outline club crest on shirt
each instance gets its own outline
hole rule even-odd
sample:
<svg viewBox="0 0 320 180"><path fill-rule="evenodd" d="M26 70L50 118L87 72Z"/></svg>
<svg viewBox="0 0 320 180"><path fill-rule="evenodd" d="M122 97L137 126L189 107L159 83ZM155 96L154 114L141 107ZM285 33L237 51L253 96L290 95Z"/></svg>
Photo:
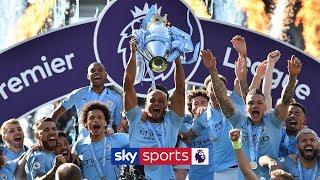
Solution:
<svg viewBox="0 0 320 180"><path fill-rule="evenodd" d="M106 103L105 103L108 108L112 107L113 105L113 101L111 100L107 100Z"/></svg>
<svg viewBox="0 0 320 180"><path fill-rule="evenodd" d="M40 168L41 166L40 162L35 162L33 165L33 169L37 169L36 170Z"/></svg>

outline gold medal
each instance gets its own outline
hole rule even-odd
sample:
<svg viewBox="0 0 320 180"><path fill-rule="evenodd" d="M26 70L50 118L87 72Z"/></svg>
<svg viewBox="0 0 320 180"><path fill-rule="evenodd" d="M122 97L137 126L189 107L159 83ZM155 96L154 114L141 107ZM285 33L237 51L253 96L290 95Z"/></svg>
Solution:
<svg viewBox="0 0 320 180"><path fill-rule="evenodd" d="M251 160L250 165L252 169L257 169L258 165L257 162L253 161L252 162Z"/></svg>

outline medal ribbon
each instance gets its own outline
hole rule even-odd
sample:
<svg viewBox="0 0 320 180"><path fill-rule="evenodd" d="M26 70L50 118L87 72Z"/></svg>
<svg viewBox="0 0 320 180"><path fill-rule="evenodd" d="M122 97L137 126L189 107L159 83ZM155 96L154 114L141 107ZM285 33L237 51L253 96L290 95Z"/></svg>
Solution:
<svg viewBox="0 0 320 180"><path fill-rule="evenodd" d="M102 168L103 167L105 166L106 156L106 145L107 137L104 138L103 147L103 157L102 162L103 160L102 167L94 153L93 148L92 141L89 146L90 147L91 155L94 161L96 167L101 178L105 177L104 176L104 174Z"/></svg>
<svg viewBox="0 0 320 180"><path fill-rule="evenodd" d="M258 151L259 150L260 138L261 137L263 124L259 127L257 136L256 140L256 144L254 145L253 141L252 126L250 122L249 123L248 127L249 131L248 135L249 137L249 143L250 159L252 161L257 161Z"/></svg>

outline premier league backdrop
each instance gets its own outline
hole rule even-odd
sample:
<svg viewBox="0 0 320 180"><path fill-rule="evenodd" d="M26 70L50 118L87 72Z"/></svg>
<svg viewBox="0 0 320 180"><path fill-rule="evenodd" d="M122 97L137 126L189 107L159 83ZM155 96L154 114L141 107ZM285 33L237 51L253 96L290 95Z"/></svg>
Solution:
<svg viewBox="0 0 320 180"><path fill-rule="evenodd" d="M176 35L169 38L174 39L177 47L185 49L185 60L184 65L186 76L186 82L192 84L201 84L208 73L206 69L201 63L199 55L199 49L211 49L218 61L218 71L228 79L228 89L233 89L234 71L234 63L238 54L233 50L230 41L234 35L239 34L246 38L249 59L248 64L248 80L251 80L256 68L260 62L266 59L268 53L276 49L280 50L282 55L274 70L272 95L274 102L279 98L282 90L288 80L287 61L293 53L303 62L303 68L296 85L295 96L296 100L307 107L308 125L314 129L320 129L320 125L317 121L317 109L320 105L320 85L316 80L320 75L318 62L291 46L248 30L213 21L201 20L197 19L184 3L178 0L169 1L165 0L150 1L140 0L133 1L119 0L105 7L99 18L91 21L63 28L34 38L10 48L0 53L0 107L1 111L0 118L2 122L9 118L22 116L42 105L65 95L73 90L88 84L86 77L88 64L96 61L101 62L106 67L108 74L108 79L112 84L121 89L124 70L129 56L129 41L134 31L143 29L151 26L147 23L155 19L148 19L148 12L152 9L163 17L167 13L166 18L170 33ZM140 75L136 88L140 97L144 97L153 79L158 83L163 84L169 89L174 88L173 77L173 64L169 62L165 71L153 74L147 73L149 68L142 63L139 70ZM188 42L180 42L184 37Z"/></svg>

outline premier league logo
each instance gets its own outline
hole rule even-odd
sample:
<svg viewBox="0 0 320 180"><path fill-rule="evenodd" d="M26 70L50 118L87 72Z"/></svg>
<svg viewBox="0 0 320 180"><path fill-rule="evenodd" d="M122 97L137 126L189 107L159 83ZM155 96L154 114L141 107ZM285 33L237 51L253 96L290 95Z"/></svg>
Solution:
<svg viewBox="0 0 320 180"><path fill-rule="evenodd" d="M202 150L198 150L196 154L195 153L195 158L199 164L200 163L201 163L205 161L206 157L203 151Z"/></svg>
<svg viewBox="0 0 320 180"><path fill-rule="evenodd" d="M94 37L94 50L97 61L102 63L106 68L108 75L108 80L122 90L123 76L130 53L129 42L134 30L141 29L143 22L152 7L156 7L157 14L167 14L165 21L178 28L190 38L187 42L191 42L192 50L188 49L188 51L184 52L176 48L175 50L179 51L177 55L185 56L183 61L186 77L186 83L190 80L196 71L200 63L199 49L203 48L203 36L201 26L198 19L194 15L182 1L176 0L169 1L165 0L151 1L139 0L133 1L120 0L112 2L103 10L96 26ZM147 90L153 82L160 84L165 85L169 91L173 89L174 85L173 79L174 63L170 63L169 61L164 69L153 74L147 73L148 68L146 63L142 61L137 61L137 70L136 83L135 87L139 97L145 97ZM168 61L170 56L172 53L168 47L166 50L167 54L163 54ZM163 42L157 39L158 44ZM167 47L175 44L170 43ZM146 54L146 50L142 53ZM170 37L169 39L175 39Z"/></svg>
<svg viewBox="0 0 320 180"><path fill-rule="evenodd" d="M209 149L207 148L192 148L192 165L208 165L209 163L210 156L209 155Z"/></svg>

